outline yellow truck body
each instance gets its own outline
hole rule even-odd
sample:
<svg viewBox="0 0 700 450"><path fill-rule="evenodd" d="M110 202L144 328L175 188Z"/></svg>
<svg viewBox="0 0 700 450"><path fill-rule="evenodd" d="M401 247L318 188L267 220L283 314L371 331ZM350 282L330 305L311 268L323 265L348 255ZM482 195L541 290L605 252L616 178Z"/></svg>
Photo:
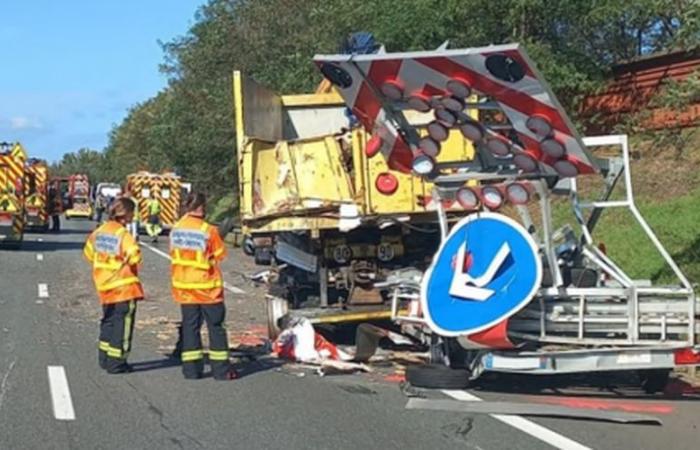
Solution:
<svg viewBox="0 0 700 450"><path fill-rule="evenodd" d="M410 215L415 219L430 212L430 220L434 220L428 200L431 196L432 184L417 176L391 171L398 183L396 191L390 195L382 194L377 187L376 178L389 172L388 164L380 154L370 157L365 154L365 147L369 137L360 127L341 134L341 129L348 126L344 102L336 92L299 95L278 95L236 71L233 78L238 156L240 212L244 230L251 232L330 229L339 227L339 209L341 205L355 205L361 217L389 215ZM471 142L463 138L459 130L452 130L449 139L442 146L438 162L471 159L475 153ZM427 123L430 119L417 113L411 119Z"/></svg>
<svg viewBox="0 0 700 450"><path fill-rule="evenodd" d="M0 148L0 241L12 246L21 246L26 225L24 186L25 162L27 158L26 153L20 143L10 144L4 142Z"/></svg>
<svg viewBox="0 0 700 450"><path fill-rule="evenodd" d="M350 122L343 99L333 90L304 95L278 95L237 71L233 75L233 94L237 144L239 205L242 231L249 236L247 250L254 253L257 263L263 265L280 263L278 286L296 308L317 304L323 308L337 302L339 306L381 304L386 302L372 285L390 271L409 266L424 267L439 244L438 221L432 197L433 184L417 176L391 171L384 156L368 152L369 133ZM473 158L475 148L456 130L452 130L438 157L438 162L461 161ZM407 114L411 122L420 125L423 134L432 116L416 112Z"/></svg>
<svg viewBox="0 0 700 450"><path fill-rule="evenodd" d="M149 221L148 201L153 196L159 200L161 207L161 211L159 215L161 229L170 229L177 221L181 215L181 200L182 182L180 177L172 173L158 174L145 171L141 171L127 176L127 187L126 191L131 193L133 199L137 201L138 209L137 219L143 226Z"/></svg>

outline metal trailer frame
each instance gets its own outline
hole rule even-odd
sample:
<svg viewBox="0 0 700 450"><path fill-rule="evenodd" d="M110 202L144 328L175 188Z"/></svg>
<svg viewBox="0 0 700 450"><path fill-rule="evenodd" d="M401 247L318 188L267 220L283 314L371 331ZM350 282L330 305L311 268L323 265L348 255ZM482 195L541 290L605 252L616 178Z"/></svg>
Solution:
<svg viewBox="0 0 700 450"><path fill-rule="evenodd" d="M577 244L582 260L612 280L606 285L597 282L595 287L565 287L555 243L562 233L553 231L550 189L542 177L529 179L538 195L542 220L541 235L532 230L533 236L542 249L552 281L552 287L543 287L528 305L509 319L509 337L520 341L514 350L477 349L461 338L456 339L470 354L469 363L473 380L486 371L537 374L548 374L605 371L671 369L679 365L700 365L700 345L698 341L697 300L692 286L635 205L630 170L628 135L585 137L582 142L588 147L614 146L621 148L621 157L603 161L606 188L599 201L581 202L575 178L561 180L551 191L568 194L581 237ZM603 211L613 208L627 208L680 282L679 286L654 286L632 279L610 258L595 245L593 231ZM419 297L419 284L414 280L403 280L386 287L392 287L392 319L407 326L419 335L431 334L427 324L416 312L405 314L399 308L400 303L416 301ZM489 172L465 170L466 172L436 177L435 194L448 199L465 181L511 181L527 179L516 172L501 171ZM438 215L444 240L449 230L448 214L439 201ZM525 228L534 230L533 221L527 208L521 205L517 209ZM621 175L624 179L624 200L609 200ZM582 212L586 210L592 211L587 221Z"/></svg>

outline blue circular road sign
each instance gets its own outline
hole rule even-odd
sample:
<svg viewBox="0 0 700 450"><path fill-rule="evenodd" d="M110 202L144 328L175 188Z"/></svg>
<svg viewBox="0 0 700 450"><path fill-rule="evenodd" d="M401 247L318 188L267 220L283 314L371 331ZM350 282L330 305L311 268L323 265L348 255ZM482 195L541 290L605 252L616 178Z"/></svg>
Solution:
<svg viewBox="0 0 700 450"><path fill-rule="evenodd" d="M421 293L422 309L428 324L436 333L446 336L469 335L488 328L515 314L531 300L541 285L542 264L537 245L524 227L509 217L496 213L484 212L468 216L456 224L442 244L422 282Z"/></svg>

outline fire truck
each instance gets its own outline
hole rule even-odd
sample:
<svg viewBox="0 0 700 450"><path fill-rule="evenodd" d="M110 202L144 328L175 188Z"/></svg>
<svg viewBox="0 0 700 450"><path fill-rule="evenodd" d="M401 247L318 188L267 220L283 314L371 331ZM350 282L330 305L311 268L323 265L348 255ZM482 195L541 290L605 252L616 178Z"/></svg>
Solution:
<svg viewBox="0 0 700 450"><path fill-rule="evenodd" d="M64 212L66 219L77 218L82 218L89 219L92 215L92 210L89 197L90 189L88 177L87 175L79 174L68 176L68 188L67 192L68 198L68 206Z"/></svg>
<svg viewBox="0 0 700 450"><path fill-rule="evenodd" d="M49 179L48 166L45 161L39 159L31 158L25 164L25 179L24 186L25 190L27 226L35 230L43 231L47 231L49 226L48 206L48 195Z"/></svg>
<svg viewBox="0 0 700 450"><path fill-rule="evenodd" d="M136 202L138 207L136 215L140 223L139 228L141 232L149 219L148 202L151 198L159 199L161 210L159 217L162 230L170 230L181 216L181 205L183 189L183 184L180 176L170 172L161 174L152 173L147 171L140 171L127 176L126 190Z"/></svg>
<svg viewBox="0 0 700 450"><path fill-rule="evenodd" d="M0 145L0 242L11 248L19 248L22 242L26 224L24 186L24 181L26 153L20 143L11 144L3 141Z"/></svg>

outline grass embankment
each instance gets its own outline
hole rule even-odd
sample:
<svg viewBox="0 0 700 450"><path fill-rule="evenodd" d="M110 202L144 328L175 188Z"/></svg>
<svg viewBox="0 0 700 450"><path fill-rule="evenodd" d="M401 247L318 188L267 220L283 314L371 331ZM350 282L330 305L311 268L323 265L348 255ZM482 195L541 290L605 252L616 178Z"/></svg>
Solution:
<svg viewBox="0 0 700 450"><path fill-rule="evenodd" d="M696 140L686 147L684 154L680 156L669 151L661 151L642 143L632 144L632 149L638 149L631 170L635 201L640 211L661 242L693 284L700 284L700 132ZM679 283L668 266L628 209L618 208L605 211L594 233L594 239L605 244L609 256L615 261L634 279L649 279L657 283ZM561 223L561 219L566 216L566 222L574 223L569 207L559 203L555 208L555 222ZM620 180L613 199L620 199L624 182ZM588 192L599 191L600 185Z"/></svg>
<svg viewBox="0 0 700 450"><path fill-rule="evenodd" d="M700 188L685 195L660 201L653 199L638 199L637 204L640 211L659 239L692 283L700 283ZM629 211L621 209L605 213L594 233L594 238L605 244L608 254L631 276L636 279L649 279L661 283L674 283L674 277L672 271Z"/></svg>

